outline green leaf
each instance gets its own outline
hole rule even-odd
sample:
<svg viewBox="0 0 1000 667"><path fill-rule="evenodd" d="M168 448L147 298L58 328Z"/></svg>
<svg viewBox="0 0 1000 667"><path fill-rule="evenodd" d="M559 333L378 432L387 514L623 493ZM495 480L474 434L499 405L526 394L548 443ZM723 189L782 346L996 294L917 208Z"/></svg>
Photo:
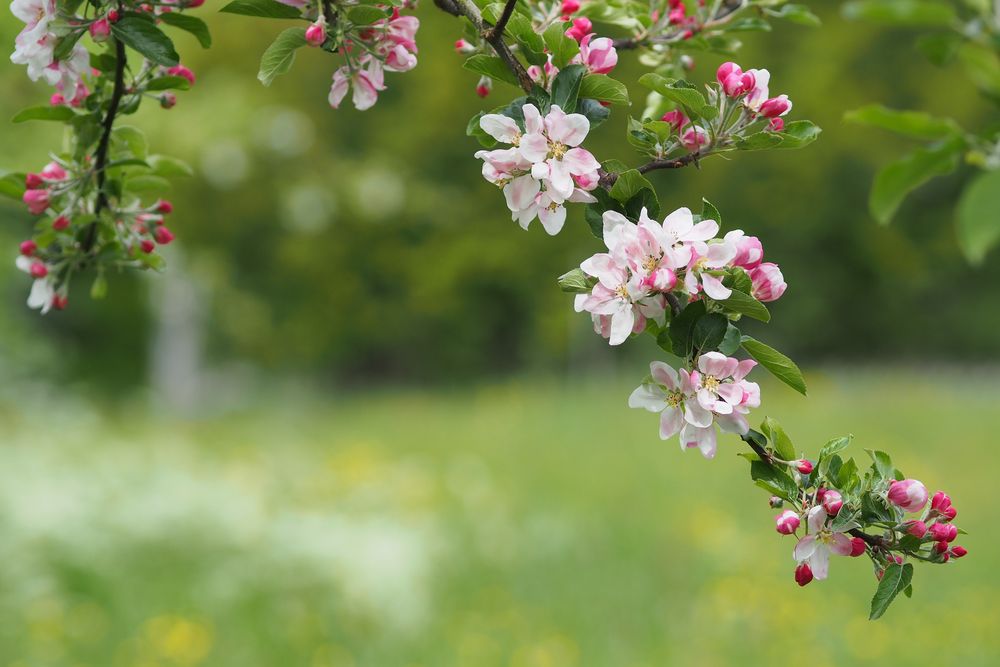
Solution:
<svg viewBox="0 0 1000 667"><path fill-rule="evenodd" d="M714 106L708 104L704 96L696 87L686 81L667 78L654 73L648 73L639 78L639 82L662 96L684 107L688 112L688 116L710 119L714 118L718 113L718 109Z"/></svg>
<svg viewBox="0 0 1000 667"><path fill-rule="evenodd" d="M0 195L2 195L20 201L26 189L24 173L5 173L0 178Z"/></svg>
<svg viewBox="0 0 1000 667"><path fill-rule="evenodd" d="M749 135L745 137L739 136L734 137L734 144L737 149L747 151L765 150L777 147L783 142L782 136L778 133L769 131L763 131Z"/></svg>
<svg viewBox="0 0 1000 667"><path fill-rule="evenodd" d="M24 109L17 113L12 119L12 123L19 123L31 120L42 120L63 122L72 119L76 114L71 108L64 106L39 105Z"/></svg>
<svg viewBox="0 0 1000 667"><path fill-rule="evenodd" d="M108 287L107 281L104 275L103 271L100 271L91 285L90 294L91 298L97 300L105 298L107 293Z"/></svg>
<svg viewBox="0 0 1000 667"><path fill-rule="evenodd" d="M821 449L819 455L819 461L821 462L825 459L830 457L838 453L848 447L853 439L853 435L849 435L829 440Z"/></svg>
<svg viewBox="0 0 1000 667"><path fill-rule="evenodd" d="M1000 171L991 171L980 176L966 187L961 196L957 209L957 232L959 245L969 262L975 265L982 263L988 251L1000 241Z"/></svg>
<svg viewBox="0 0 1000 667"><path fill-rule="evenodd" d="M706 310L704 301L700 300L688 304L670 323L669 332L669 337L673 354L683 358L691 357L694 347L694 330L698 320L705 315Z"/></svg>
<svg viewBox="0 0 1000 667"><path fill-rule="evenodd" d="M220 12L241 15L267 18L292 19L301 17L302 13L300 9L280 3L275 0L235 0L219 10Z"/></svg>
<svg viewBox="0 0 1000 667"><path fill-rule="evenodd" d="M595 99L579 99L577 112L587 117L592 130L602 124L610 116L610 110L602 105Z"/></svg>
<svg viewBox="0 0 1000 667"><path fill-rule="evenodd" d="M144 160L147 156L148 152L148 143L145 135L140 129L133 126L125 125L121 125L113 129L112 138L116 146L116 150L125 149L135 158Z"/></svg>
<svg viewBox="0 0 1000 667"><path fill-rule="evenodd" d="M210 33L206 23L199 18L186 14L175 12L167 12L159 15L159 19L163 22L171 26L187 32L194 36L203 48L209 48L212 42Z"/></svg>
<svg viewBox="0 0 1000 667"><path fill-rule="evenodd" d="M574 293L590 293L593 287L597 283L597 279L589 276L578 268L570 271L558 278L558 285L563 292Z"/></svg>
<svg viewBox="0 0 1000 667"><path fill-rule="evenodd" d="M476 54L467 59L462 65L466 69L487 76L493 79L502 81L519 88L519 84L515 76L506 65L499 57Z"/></svg>
<svg viewBox="0 0 1000 667"><path fill-rule="evenodd" d="M765 11L767 15L787 20L791 22L812 27L817 27L821 25L821 20L805 6L796 4L788 4L781 6L778 10L766 9Z"/></svg>
<svg viewBox="0 0 1000 667"><path fill-rule="evenodd" d="M129 177L125 184L126 191L136 193L158 193L166 191L170 189L170 182L166 179L160 176L152 175L138 175Z"/></svg>
<svg viewBox="0 0 1000 667"><path fill-rule="evenodd" d="M151 21L133 15L126 15L110 26L114 36L152 62L161 65L169 67L179 64L179 57L170 38Z"/></svg>
<svg viewBox="0 0 1000 667"><path fill-rule="evenodd" d="M799 489L794 480L785 472L763 461L751 461L751 477L758 485L785 500L791 502L797 498Z"/></svg>
<svg viewBox="0 0 1000 667"><path fill-rule="evenodd" d="M889 455L885 452L877 450L865 450L873 460L874 466L880 477L884 480L894 480L896 475L896 470Z"/></svg>
<svg viewBox="0 0 1000 667"><path fill-rule="evenodd" d="M60 38L53 51L53 60L57 61L67 58L86 30L81 28L80 30L74 30L65 35Z"/></svg>
<svg viewBox="0 0 1000 667"><path fill-rule="evenodd" d="M763 322L769 322L770 318L770 313L764 304L752 296L741 291L734 289L730 297L719 302L729 310L733 312L748 316Z"/></svg>
<svg viewBox="0 0 1000 667"><path fill-rule="evenodd" d="M871 603L870 620L876 620L882 616L899 593L912 584L913 566L909 563L901 565L892 562L885 570Z"/></svg>
<svg viewBox="0 0 1000 667"><path fill-rule="evenodd" d="M173 157L162 155L150 155L147 161L152 169L153 174L160 176L193 176L194 172L192 168L185 162L179 159Z"/></svg>
<svg viewBox="0 0 1000 667"><path fill-rule="evenodd" d="M466 128L466 135L472 137L476 138L479 143L485 148L491 148L496 145L497 141L490 135L483 130L481 126L480 121L485 112L479 112L470 119Z"/></svg>
<svg viewBox="0 0 1000 667"><path fill-rule="evenodd" d="M793 444L781 425L777 421L770 417L766 417L762 426L762 430L772 443L779 458L787 461L791 461L797 459L797 455Z"/></svg>
<svg viewBox="0 0 1000 667"><path fill-rule="evenodd" d="M619 174L615 182L610 191L610 196L623 204L631 199L642 190L648 190L656 194L652 185L644 176L634 169L630 169Z"/></svg>
<svg viewBox="0 0 1000 667"><path fill-rule="evenodd" d="M716 350L723 341L728 327L728 319L720 313L709 313L699 318L694 325L692 332L692 344L694 355Z"/></svg>
<svg viewBox="0 0 1000 667"><path fill-rule="evenodd" d="M588 74L583 79L579 94L583 98L590 98L617 104L628 105L629 99L627 87L621 82L603 74Z"/></svg>
<svg viewBox="0 0 1000 667"><path fill-rule="evenodd" d="M187 78L179 76L164 76L151 79L146 86L146 90L151 91L156 91L172 89L181 90L188 90L190 87L190 82Z"/></svg>
<svg viewBox="0 0 1000 667"><path fill-rule="evenodd" d="M357 26L367 26L373 24L386 18L386 12L371 5L361 5L351 8L348 12L348 16L351 22Z"/></svg>
<svg viewBox="0 0 1000 667"><path fill-rule="evenodd" d="M544 53L545 45L542 35L535 32L529 19L523 15L516 12L511 17L506 27L506 33L510 34L522 47L526 58L533 64L543 65L546 60Z"/></svg>
<svg viewBox="0 0 1000 667"><path fill-rule="evenodd" d="M715 206L705 198L703 198L703 208L701 214L701 220L714 220L721 227L723 223L721 214Z"/></svg>
<svg viewBox="0 0 1000 667"><path fill-rule="evenodd" d="M551 105L557 105L566 113L571 113L575 111L583 77L587 69L582 65L571 65L562 69L553 80L551 90Z"/></svg>
<svg viewBox="0 0 1000 667"><path fill-rule="evenodd" d="M934 26L947 27L957 20L954 8L947 4L931 0L856 0L845 4L842 9L844 17L894 25L917 26Z"/></svg>
<svg viewBox="0 0 1000 667"><path fill-rule="evenodd" d="M806 120L800 120L787 123L783 131L777 134L783 139L778 149L796 149L804 147L814 142L822 132L821 128L810 121Z"/></svg>
<svg viewBox="0 0 1000 667"><path fill-rule="evenodd" d="M741 340L743 348L757 361L780 380L802 394L806 396L806 385L801 372L797 365L788 357L767 345L748 336L743 336Z"/></svg>
<svg viewBox="0 0 1000 667"><path fill-rule="evenodd" d="M945 142L927 147L918 148L908 155L888 165L877 173L869 199L869 207L872 215L881 224L888 224L907 195L912 191L936 176L947 174L956 169L959 163L959 157L965 146L964 141L959 137L955 137Z"/></svg>
<svg viewBox="0 0 1000 667"><path fill-rule="evenodd" d="M941 139L961 133L961 130L953 120L934 117L927 113L915 111L900 111L891 109L876 104L864 107L845 113L844 117L846 121L883 129L891 131L901 135L921 139Z"/></svg>
<svg viewBox="0 0 1000 667"><path fill-rule="evenodd" d="M558 21L551 25L544 31L543 38L546 47L553 57L553 62L557 67L562 68L566 66L572 58L579 53L579 44L573 39L565 35L566 24Z"/></svg>
<svg viewBox="0 0 1000 667"><path fill-rule="evenodd" d="M274 42L267 48L261 58L260 67L257 77L263 85L269 86L277 76L289 71L294 62L296 51L306 44L304 28L288 28L278 35Z"/></svg>
<svg viewBox="0 0 1000 667"><path fill-rule="evenodd" d="M772 28L769 22L759 17L746 17L733 22L727 27L727 32L748 32L752 31L763 32L770 32Z"/></svg>
<svg viewBox="0 0 1000 667"><path fill-rule="evenodd" d="M726 333L721 344L718 347L718 351L727 356L732 356L739 348L741 344L741 333L739 329L730 322L727 326Z"/></svg>

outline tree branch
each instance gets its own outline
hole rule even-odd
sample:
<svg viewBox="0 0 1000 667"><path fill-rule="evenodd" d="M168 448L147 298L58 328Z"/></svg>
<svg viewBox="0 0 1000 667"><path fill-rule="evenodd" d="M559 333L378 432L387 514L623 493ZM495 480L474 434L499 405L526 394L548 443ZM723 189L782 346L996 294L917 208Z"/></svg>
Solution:
<svg viewBox="0 0 1000 667"><path fill-rule="evenodd" d="M502 38L503 32L513 13L517 0L507 0L502 13L494 27L489 32L488 41L494 38Z"/></svg>
<svg viewBox="0 0 1000 667"><path fill-rule="evenodd" d="M469 0L434 0L436 6L450 14L468 18L485 41L491 45L500 58L514 74L525 93L530 93L534 85L520 61L513 54L503 38L503 29L510 17L515 0L509 0L505 6L503 14L495 27L490 25L484 20L478 7Z"/></svg>
<svg viewBox="0 0 1000 667"><path fill-rule="evenodd" d="M95 167L97 186L97 195L94 212L96 216L104 209L108 207L108 200L105 190L107 158L114 124L121 100L125 92L124 74L126 65L125 45L122 41L115 39L115 56L116 60L112 95L103 122L103 129L95 155ZM96 240L97 230L96 219L87 230L83 245L84 252L90 252Z"/></svg>

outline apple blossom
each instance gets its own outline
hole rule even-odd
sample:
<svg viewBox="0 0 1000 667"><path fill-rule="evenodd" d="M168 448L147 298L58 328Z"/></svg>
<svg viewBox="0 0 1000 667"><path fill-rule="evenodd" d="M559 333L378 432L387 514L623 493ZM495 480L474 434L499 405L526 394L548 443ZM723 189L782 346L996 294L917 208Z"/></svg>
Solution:
<svg viewBox="0 0 1000 667"><path fill-rule="evenodd" d="M961 546L956 546L951 547L951 555L956 558L961 558L968 554L968 550Z"/></svg>
<svg viewBox="0 0 1000 667"><path fill-rule="evenodd" d="M89 27L89 32L92 38L96 42L101 42L107 40L110 35L111 30L109 21L105 18L94 21Z"/></svg>
<svg viewBox="0 0 1000 667"><path fill-rule="evenodd" d="M790 510L786 510L776 517L776 531L781 534L788 535L795 533L798 529L801 523L798 514L794 511Z"/></svg>
<svg viewBox="0 0 1000 667"><path fill-rule="evenodd" d="M594 34L587 34L580 41L580 51L570 62L574 64L583 64L589 72L597 74L607 74L614 69L618 61L618 55L612 40L606 37L601 37L594 39Z"/></svg>
<svg viewBox="0 0 1000 667"><path fill-rule="evenodd" d="M333 75L333 81L328 98L328 102L332 108L338 108L349 88L353 89L352 102L357 110L366 110L372 107L377 102L378 92L385 89L382 64L376 59L369 57L365 57L361 60L367 65L366 69L359 69L352 72L347 66L339 68Z"/></svg>
<svg viewBox="0 0 1000 667"><path fill-rule="evenodd" d="M696 386L698 402L703 408L714 413L719 424L724 430L742 435L748 433L749 427L745 416L751 408L760 407L760 388L756 383L745 380L746 376L758 363L751 359L741 361L737 359L728 357L718 352L708 352L698 357L698 371L692 373L692 380Z"/></svg>
<svg viewBox="0 0 1000 667"><path fill-rule="evenodd" d="M773 132L783 132L785 124L783 119L779 117L770 118L767 129Z"/></svg>
<svg viewBox="0 0 1000 667"><path fill-rule="evenodd" d="M739 97L753 89L755 85L755 78L753 72L748 72L744 73L740 67L735 63L731 62L725 62L718 69L716 75L717 80L722 87L727 96L735 98Z"/></svg>
<svg viewBox="0 0 1000 667"><path fill-rule="evenodd" d="M48 209L50 201L50 194L48 190L44 189L29 189L24 192L22 198L24 203L28 206L29 212L35 215L39 215L43 213Z"/></svg>
<svg viewBox="0 0 1000 667"><path fill-rule="evenodd" d="M474 53L477 49L477 47L464 39L460 39L455 42L454 46L456 51L461 54L469 54Z"/></svg>
<svg viewBox="0 0 1000 667"><path fill-rule="evenodd" d="M305 30L305 39L307 44L314 47L318 47L322 45L326 39L326 35L327 25L324 17L322 15Z"/></svg>
<svg viewBox="0 0 1000 667"><path fill-rule="evenodd" d="M581 17L573 20L572 25L565 33L565 34L578 42L582 41L586 35L590 34L593 26L591 21L585 17Z"/></svg>
<svg viewBox="0 0 1000 667"><path fill-rule="evenodd" d="M902 508L908 512L918 512L923 509L927 502L928 495L926 488L920 481L910 479L900 481L896 481L891 484L888 491L887 499L892 503Z"/></svg>
<svg viewBox="0 0 1000 667"><path fill-rule="evenodd" d="M823 509L831 516L836 516L841 510L844 505L842 495L837 491L829 488L823 495L821 502Z"/></svg>
<svg viewBox="0 0 1000 667"><path fill-rule="evenodd" d="M476 93L479 97L484 98L488 96L492 89L492 78L483 75L479 80L476 87Z"/></svg>
<svg viewBox="0 0 1000 667"><path fill-rule="evenodd" d="M758 300L765 303L775 301L783 295L787 288L785 281L778 265L768 262L760 264L749 273L753 285L751 294Z"/></svg>
<svg viewBox="0 0 1000 667"><path fill-rule="evenodd" d="M807 513L808 534L801 538L794 548L793 558L800 563L804 563L808 565L814 577L818 580L823 580L827 578L829 566L829 558L831 553L844 556L850 556L853 550L852 540L847 534L831 530L827 525L829 514L823 506L813 506Z"/></svg>
<svg viewBox="0 0 1000 667"><path fill-rule="evenodd" d="M611 329L609 339L610 345L621 345L632 332L637 322L649 318L662 321L665 313L661 299L648 293L640 276L631 274L626 261L611 254L597 254L583 262L580 266L585 273L598 279L589 295L578 295L575 305L576 312L586 311L596 315L611 315Z"/></svg>
<svg viewBox="0 0 1000 667"><path fill-rule="evenodd" d="M777 97L769 99L762 103L758 112L763 116L769 118L775 118L786 115L792 109L792 104L786 95L783 94Z"/></svg>
<svg viewBox="0 0 1000 667"><path fill-rule="evenodd" d="M689 372L685 369L676 370L662 362L654 361L650 363L650 381L637 387L628 398L629 408L639 408L660 414L660 439L666 440L676 435L690 422L703 423L710 420L694 399L695 391Z"/></svg>
<svg viewBox="0 0 1000 667"><path fill-rule="evenodd" d="M862 555L866 552L867 546L866 542L860 536L851 538L852 549L849 556L854 557L858 557Z"/></svg>
<svg viewBox="0 0 1000 667"><path fill-rule="evenodd" d="M32 240L25 240L20 244L19 249L21 255L29 257L34 254L38 247L36 242Z"/></svg>
<svg viewBox="0 0 1000 667"><path fill-rule="evenodd" d="M41 314L45 314L50 310L55 290L47 268L40 262L22 255L16 258L16 267L34 278L27 302L29 308L41 310Z"/></svg>
<svg viewBox="0 0 1000 667"><path fill-rule="evenodd" d="M743 231L737 229L729 232L724 236L724 241L733 245L736 250L736 254L731 261L731 266L742 268L749 272L759 266L763 258L763 247L758 237L746 236Z"/></svg>
<svg viewBox="0 0 1000 667"><path fill-rule="evenodd" d="M173 66L166 69L166 73L171 76L178 76L187 80L191 86L194 86L196 78L193 71L187 67L180 64Z"/></svg>
<svg viewBox="0 0 1000 667"><path fill-rule="evenodd" d="M696 152L703 146L710 144L710 139L707 130L698 125L691 125L688 129L684 131L681 138L681 142L685 149L691 152Z"/></svg>

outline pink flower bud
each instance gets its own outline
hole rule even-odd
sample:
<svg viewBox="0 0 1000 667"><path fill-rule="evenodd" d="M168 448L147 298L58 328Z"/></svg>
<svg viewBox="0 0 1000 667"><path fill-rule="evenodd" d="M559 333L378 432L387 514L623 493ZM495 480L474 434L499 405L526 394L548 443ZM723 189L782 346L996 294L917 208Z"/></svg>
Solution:
<svg viewBox="0 0 1000 667"><path fill-rule="evenodd" d="M732 98L737 98L754 89L756 82L755 76L749 72L744 73L739 66L731 62L726 62L717 69L717 79L726 95Z"/></svg>
<svg viewBox="0 0 1000 667"><path fill-rule="evenodd" d="M951 506L951 500L949 496L942 491L936 492L931 500L931 509L941 512Z"/></svg>
<svg viewBox="0 0 1000 667"><path fill-rule="evenodd" d="M201 6L204 4L204 0L188 0L185 4L185 8L196 8Z"/></svg>
<svg viewBox="0 0 1000 667"><path fill-rule="evenodd" d="M34 278L38 279L45 278L48 274L48 269L43 263L39 262L33 262L30 267L30 273Z"/></svg>
<svg viewBox="0 0 1000 667"><path fill-rule="evenodd" d="M961 558L968 554L968 550L961 546L957 545L951 548L951 555L956 558Z"/></svg>
<svg viewBox="0 0 1000 667"><path fill-rule="evenodd" d="M668 20L670 24L675 25L683 23L686 17L686 9L683 3L677 3L679 4L668 13Z"/></svg>
<svg viewBox="0 0 1000 667"><path fill-rule="evenodd" d="M779 118L771 118L768 125L767 129L773 132L782 132L785 126L783 118L777 117Z"/></svg>
<svg viewBox="0 0 1000 667"><path fill-rule="evenodd" d="M38 189L44 187L44 180L40 174L32 173L27 173L25 179L25 184L27 189Z"/></svg>
<svg viewBox="0 0 1000 667"><path fill-rule="evenodd" d="M817 489L816 494L816 501L821 504L825 496L828 491L829 490L822 486Z"/></svg>
<svg viewBox="0 0 1000 667"><path fill-rule="evenodd" d="M68 305L68 296L60 294L54 294L52 300L52 307L58 310L64 310Z"/></svg>
<svg viewBox="0 0 1000 667"><path fill-rule="evenodd" d="M813 471L814 467L813 463L806 459L800 459L792 462L800 474L809 475Z"/></svg>
<svg viewBox="0 0 1000 667"><path fill-rule="evenodd" d="M66 103L65 97L59 93L54 93L50 98L50 106L58 106L62 105Z"/></svg>
<svg viewBox="0 0 1000 667"><path fill-rule="evenodd" d="M22 197L23 202L27 205L29 212L35 215L39 215L45 212L49 205L49 194L48 190L42 189L30 189L25 191Z"/></svg>
<svg viewBox="0 0 1000 667"><path fill-rule="evenodd" d="M803 587L810 583L813 579L813 574L810 566L806 563L800 563L795 570L795 582L801 587Z"/></svg>
<svg viewBox="0 0 1000 667"><path fill-rule="evenodd" d="M568 16L573 14L579 11L581 4L576 0L563 0L561 7L561 14L564 16Z"/></svg>
<svg viewBox="0 0 1000 667"><path fill-rule="evenodd" d="M195 76L192 70L182 65L175 65L166 70L168 75L186 78L191 86L194 86L195 82Z"/></svg>
<svg viewBox="0 0 1000 667"><path fill-rule="evenodd" d="M863 539L859 537L853 537L851 540L851 551L849 555L852 557L857 557L862 555L865 553L867 545Z"/></svg>
<svg viewBox="0 0 1000 667"><path fill-rule="evenodd" d="M954 541L957 537L958 533L957 527L949 523L944 524L940 523L935 523L929 527L929 533L934 540L947 543Z"/></svg>
<svg viewBox="0 0 1000 667"><path fill-rule="evenodd" d="M111 9L107 14L107 18L110 23L116 23L119 19L119 14L117 9Z"/></svg>
<svg viewBox="0 0 1000 667"><path fill-rule="evenodd" d="M169 91L161 94L159 98L160 106L165 109L169 109L173 108L176 104L177 100L176 95Z"/></svg>
<svg viewBox="0 0 1000 667"><path fill-rule="evenodd" d="M488 96L492 89L492 80L490 77L482 76L479 81L476 88L476 93L479 97L484 98Z"/></svg>
<svg viewBox="0 0 1000 667"><path fill-rule="evenodd" d="M173 212L173 207L170 201L160 199L154 206L156 211L162 214L169 214Z"/></svg>
<svg viewBox="0 0 1000 667"><path fill-rule="evenodd" d="M50 162L41 170L40 175L45 181L52 182L58 182L66 180L68 176L67 172L61 165L56 162Z"/></svg>
<svg viewBox="0 0 1000 667"><path fill-rule="evenodd" d="M761 264L763 257L763 250L761 242L757 237L749 236L741 236L736 244L737 253L733 260L730 262L732 266L741 267L748 271L751 271Z"/></svg>
<svg viewBox="0 0 1000 667"><path fill-rule="evenodd" d="M703 146L709 144L709 137L707 131L699 126L692 126L684 132L681 138L681 143L688 151L693 152L697 151Z"/></svg>
<svg viewBox="0 0 1000 667"><path fill-rule="evenodd" d="M940 513L942 521L950 521L954 520L957 515L957 509L953 506L949 506Z"/></svg>
<svg viewBox="0 0 1000 667"><path fill-rule="evenodd" d="M827 490L823 497L822 504L828 515L835 516L839 513L843 505L842 495L838 491L830 489L832 490Z"/></svg>
<svg viewBox="0 0 1000 667"><path fill-rule="evenodd" d="M140 242L140 248L143 253L149 254L153 252L155 248L155 243L148 239L142 239Z"/></svg>
<svg viewBox="0 0 1000 667"><path fill-rule="evenodd" d="M169 229L161 225L155 228L152 233L155 240L158 244L167 245L175 239L174 234Z"/></svg>
<svg viewBox="0 0 1000 667"><path fill-rule="evenodd" d="M305 37L307 44L314 47L318 47L322 45L326 39L326 28L325 21L320 19L310 25L305 32Z"/></svg>
<svg viewBox="0 0 1000 667"><path fill-rule="evenodd" d="M934 551L940 554L943 554L947 552L949 548L949 545L947 541L937 541L934 546Z"/></svg>
<svg viewBox="0 0 1000 667"><path fill-rule="evenodd" d="M689 71L693 70L695 66L695 62L694 58L689 55L685 54L680 56L679 62L684 69Z"/></svg>
<svg viewBox="0 0 1000 667"><path fill-rule="evenodd" d="M682 111L678 110L667 111L661 118L661 121L669 123L674 131L679 133L681 128L689 122L689 120Z"/></svg>
<svg viewBox="0 0 1000 667"><path fill-rule="evenodd" d="M927 501L928 494L926 488L920 481L910 479L899 481L895 481L890 485L887 498L892 503L900 507L909 512L918 512L923 509Z"/></svg>
<svg viewBox="0 0 1000 667"><path fill-rule="evenodd" d="M793 534L799 528L801 521L797 513L791 510L787 510L776 516L776 531L781 534L786 535Z"/></svg>
<svg viewBox="0 0 1000 667"><path fill-rule="evenodd" d="M464 39L460 39L455 42L455 49L457 53L464 54L468 54L474 52L477 48L472 44Z"/></svg>
<svg viewBox="0 0 1000 667"><path fill-rule="evenodd" d="M787 287L779 267L773 263L762 263L750 272L750 276L752 283L752 295L761 302L773 302L783 295Z"/></svg>
<svg viewBox="0 0 1000 667"><path fill-rule="evenodd" d="M92 38L95 42L102 42L108 39L110 35L110 22L106 19L102 18L97 20L90 24L89 31Z"/></svg>
<svg viewBox="0 0 1000 667"><path fill-rule="evenodd" d="M918 538L922 538L926 535L928 528L925 522L917 520L904 523L903 526L907 534L914 536Z"/></svg>
<svg viewBox="0 0 1000 667"><path fill-rule="evenodd" d="M572 27L566 31L566 35L579 42L588 34L592 31L592 23L587 17L580 17L573 20Z"/></svg>
<svg viewBox="0 0 1000 667"><path fill-rule="evenodd" d="M70 220L66 215L61 215L54 219L52 224L52 228L57 231L62 231L66 229L70 226Z"/></svg>
<svg viewBox="0 0 1000 667"><path fill-rule="evenodd" d="M786 115L791 110L792 104L786 95L781 95L777 97L768 99L763 102L760 107L759 112L762 116L769 118L773 118ZM751 85L750 90L755 86Z"/></svg>
<svg viewBox="0 0 1000 667"><path fill-rule="evenodd" d="M20 244L19 248L20 254L29 257L33 255L37 249L37 244L32 240L25 240Z"/></svg>

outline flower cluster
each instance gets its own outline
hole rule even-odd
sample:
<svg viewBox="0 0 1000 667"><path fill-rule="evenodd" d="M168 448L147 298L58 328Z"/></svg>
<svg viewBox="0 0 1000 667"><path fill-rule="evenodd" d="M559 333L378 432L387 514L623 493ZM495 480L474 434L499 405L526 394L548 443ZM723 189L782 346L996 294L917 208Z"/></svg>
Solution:
<svg viewBox="0 0 1000 667"><path fill-rule="evenodd" d="M773 131L780 131L784 129L783 117L791 110L792 104L787 95L783 94L770 98L769 88L770 74L767 69L751 69L744 72L738 64L731 62L725 62L717 69L716 78L724 94L729 98L740 101L746 110L744 121L751 120L761 117L768 119L768 128Z"/></svg>
<svg viewBox="0 0 1000 667"><path fill-rule="evenodd" d="M525 229L537 217L550 235L557 234L562 228L566 218L565 202L596 202L588 192L598 186L600 165L591 153L580 146L590 130L590 122L580 113L566 113L557 105L553 105L544 118L537 107L529 103L522 107L523 127L513 118L499 114L485 114L480 120L481 129L500 142L510 144L511 148L477 152L474 156L484 161L482 171L484 178L502 189L512 216Z"/></svg>
<svg viewBox="0 0 1000 667"><path fill-rule="evenodd" d="M716 300L729 299L733 290L722 282L726 275L738 270L751 280L753 296L761 301L774 301L784 293L786 287L778 265L762 263L763 250L759 240L735 229L718 239L719 225L715 220L695 220L689 208L680 208L668 215L661 223L651 219L644 208L636 225L616 211L604 212L604 242L609 252L594 255L580 265L581 271L597 280L590 294L578 294L575 303L576 312L588 311L592 314L596 330L609 339L611 345L622 344L630 334L640 332L645 328L647 318L662 320L667 294L675 294L686 301L703 295Z"/></svg>
<svg viewBox="0 0 1000 667"><path fill-rule="evenodd" d="M56 48L63 34L57 32L59 16L56 0L13 0L10 6L12 13L26 25L15 38L15 49L11 56L12 63L26 65L28 77L33 81L43 80L55 87L57 92L52 96L52 104L65 104L79 107L90 93L84 78L90 71L90 54L83 45L76 43L67 55L60 59L56 59ZM92 25L100 21L100 30L95 33L106 37L107 19L97 19Z"/></svg>
<svg viewBox="0 0 1000 667"><path fill-rule="evenodd" d="M650 363L650 378L634 390L628 401L629 407L660 413L660 438L666 440L679 433L681 449L698 448L705 458L714 458L717 448L716 424L725 432L743 435L750 431L746 415L750 409L760 406L760 390L758 384L744 379L756 365L756 361L731 358L717 352L709 352L698 357L695 370L674 369L662 362L656 361Z"/></svg>

